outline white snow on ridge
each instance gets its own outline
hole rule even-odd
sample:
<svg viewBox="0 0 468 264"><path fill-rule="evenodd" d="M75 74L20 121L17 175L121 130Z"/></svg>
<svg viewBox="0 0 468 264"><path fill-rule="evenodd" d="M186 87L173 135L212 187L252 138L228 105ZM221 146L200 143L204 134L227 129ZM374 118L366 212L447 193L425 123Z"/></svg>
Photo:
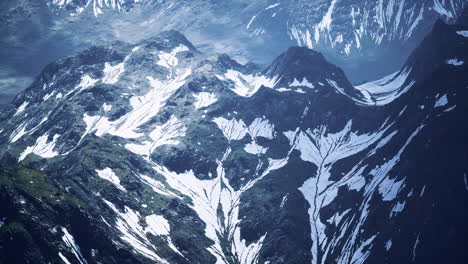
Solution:
<svg viewBox="0 0 468 264"><path fill-rule="evenodd" d="M95 170L99 177L103 179L108 181L113 184L119 189L125 192L126 192L126 189L120 184L120 180L118 176L109 168L106 168L102 170Z"/></svg>
<svg viewBox="0 0 468 264"><path fill-rule="evenodd" d="M93 79L88 75L86 74L81 77L81 81L80 82L76 87L65 94L65 97L76 91L78 91L77 93L95 85L99 80L95 79Z"/></svg>
<svg viewBox="0 0 468 264"><path fill-rule="evenodd" d="M167 53L162 51L160 51L158 55L160 60L156 63L159 65L169 69L173 69L174 67L178 65L179 61L177 57L176 58L177 53L189 50L187 46L183 45L179 45L178 47L174 48L171 52Z"/></svg>
<svg viewBox="0 0 468 264"><path fill-rule="evenodd" d="M30 102L26 101L24 102L19 106L17 110L13 116L13 117L16 116L21 113L25 110L29 103Z"/></svg>
<svg viewBox="0 0 468 264"><path fill-rule="evenodd" d="M224 136L229 140L227 141L235 140L239 140L243 138L244 138L248 131L246 126L243 120L239 120L239 121L235 119L228 120L223 117L218 117L213 119L213 120L222 131Z"/></svg>
<svg viewBox="0 0 468 264"><path fill-rule="evenodd" d="M150 215L145 217L146 222L148 225L145 229L144 231L147 232L151 233L156 236L165 235L169 235L170 231L170 227L169 223L163 216L157 215Z"/></svg>
<svg viewBox="0 0 468 264"><path fill-rule="evenodd" d="M366 101L359 103L370 105L374 105L381 106L390 103L398 98L405 93L414 85L415 81L407 82L411 69L406 69L399 72L394 73L379 80L366 83L355 87L357 89L363 94L366 99ZM406 83L406 86L402 86Z"/></svg>
<svg viewBox="0 0 468 264"><path fill-rule="evenodd" d="M452 59L446 60L446 63L450 65L456 66L460 66L464 64L464 61L459 60L456 58Z"/></svg>
<svg viewBox="0 0 468 264"><path fill-rule="evenodd" d="M164 145L176 145L180 142L176 140L176 138L185 136L186 128L183 122L179 120L176 117L172 116L165 124L155 127L148 135L151 140L152 141L146 140L137 145L133 143L125 145L125 148L135 153L143 156L147 158L152 154L157 147Z"/></svg>
<svg viewBox="0 0 468 264"><path fill-rule="evenodd" d="M448 104L448 98L446 94L442 96L436 99L438 100L436 101L434 107L442 107Z"/></svg>
<svg viewBox="0 0 468 264"><path fill-rule="evenodd" d="M290 87L307 87L312 89L316 87L315 86L307 80L308 79L304 77L300 83L296 78L295 78L292 83L289 84Z"/></svg>
<svg viewBox="0 0 468 264"><path fill-rule="evenodd" d="M118 82L120 76L125 70L124 62L116 64L117 65L113 66L110 63L106 62L105 67L103 71L104 72L104 76L102 80L103 83L110 84L114 84Z"/></svg>
<svg viewBox="0 0 468 264"><path fill-rule="evenodd" d="M87 264L87 262L86 260L81 253L80 248L76 242L74 238L68 231L65 227L61 227L61 229L64 234L62 237L62 239L71 250L72 252L75 256L78 261L82 264Z"/></svg>
<svg viewBox="0 0 468 264"><path fill-rule="evenodd" d="M382 196L382 200L385 201L390 201L396 198L403 184L404 180L401 180L397 182L396 183L394 179L386 178L380 183L379 187L379 191Z"/></svg>
<svg viewBox="0 0 468 264"><path fill-rule="evenodd" d="M66 264L71 264L69 260L60 252L58 254L62 261Z"/></svg>
<svg viewBox="0 0 468 264"><path fill-rule="evenodd" d="M465 31L457 31L456 33L461 36L466 37L468 37L468 30L463 30Z"/></svg>
<svg viewBox="0 0 468 264"><path fill-rule="evenodd" d="M274 88L274 87L278 80L278 76L272 79L266 77L262 75L245 75L237 71L229 69L223 76L215 75L221 80L231 80L234 84L234 88L231 88L231 90L240 96L246 97L250 97L253 95L263 86L270 88Z"/></svg>
<svg viewBox="0 0 468 264"><path fill-rule="evenodd" d="M191 74L191 70L189 69L175 78L166 82L162 82L149 76L147 78L150 84L151 88L145 95L139 96L134 96L130 98L130 105L132 106L133 110L115 121L110 122L106 116L88 116L85 112L84 118L87 128L83 137L90 133L94 133L98 136L102 136L106 133L124 138L138 138L145 135L139 131L140 126L149 121L150 119L158 114L169 98L173 93L186 83L186 78Z"/></svg>
<svg viewBox="0 0 468 264"><path fill-rule="evenodd" d="M193 94L193 96L196 100L194 104L195 108L198 109L206 107L216 102L217 100L215 93L201 92L197 94Z"/></svg>
<svg viewBox="0 0 468 264"><path fill-rule="evenodd" d="M121 233L121 239L123 240L131 246L132 246L135 251L147 258L159 262L157 263L170 264L165 260L156 254L156 248L149 240L146 235L146 232L144 227L140 225L141 218L139 213L126 206L124 207L125 212L121 213L114 204L106 200L103 200L113 212L117 214L117 219L115 223L116 227ZM150 217L150 221L155 220ZM152 221L151 224L155 224Z"/></svg>
<svg viewBox="0 0 468 264"><path fill-rule="evenodd" d="M320 209L328 205L337 197L339 187L348 185L350 189L354 189L358 191L365 185L365 181L361 174L365 167L358 164L338 181L331 180L331 172L334 163L340 160L351 156L367 149L374 144L378 145L369 152L374 152L389 141L396 133L383 137L384 133L388 130L389 126L382 125L382 127L374 133L368 134L360 134L352 131L352 121L349 121L342 130L335 133L330 133L326 127L322 126L313 130L309 129L302 131L298 128L294 131L290 131L283 133L289 139L291 147L300 151L300 156L302 160L310 162L317 166L316 176L308 179L304 183L299 189L306 199L310 206L308 211L310 220L312 245L312 264L319 264L318 259L326 260L328 256L329 251L337 240L346 239L339 236L326 237L326 225L322 222L321 217ZM351 256L356 257L360 255L361 249L355 249L361 243L361 248L370 243L375 236L370 238L366 241L354 241L354 235L347 239L349 249L341 255L342 260L337 263L350 263L345 260ZM341 232L345 232L350 229L356 232L362 230L359 226L354 229L347 223ZM341 221L345 214L344 212L335 219L331 219L332 222ZM362 248L362 256L366 256Z"/></svg>
<svg viewBox="0 0 468 264"><path fill-rule="evenodd" d="M240 197L242 193L251 188L254 184L274 170L281 168L287 163L287 158L283 160L270 160L267 168L261 174L257 171L253 180L249 181L238 190L234 190L226 178L223 163L232 150L228 147L222 159L218 161L217 176L209 180L200 180L190 171L180 174L170 171L166 167L156 166L153 168L160 174L166 177L166 180L171 187L192 199L192 205L190 205L197 213L202 221L206 223L205 233L207 237L213 241L214 245L207 249L217 258L217 263L228 263L227 258L224 254L221 242L221 236L231 244L228 250L232 252L237 261L242 264L255 264L258 260L258 255L264 239L265 235L257 241L246 246L246 241L240 238L239 220L239 216ZM221 208L223 218L218 218L218 213ZM259 168L263 164L259 164Z"/></svg>
<svg viewBox="0 0 468 264"><path fill-rule="evenodd" d="M54 151L55 145L57 140L60 135L56 134L54 135L52 141L47 143L48 139L48 134L45 134L45 135L38 137L36 141L35 145L27 147L21 154L18 160L18 162L19 162L25 159L29 154L33 153L43 158L50 158L54 157L58 155L58 152Z"/></svg>

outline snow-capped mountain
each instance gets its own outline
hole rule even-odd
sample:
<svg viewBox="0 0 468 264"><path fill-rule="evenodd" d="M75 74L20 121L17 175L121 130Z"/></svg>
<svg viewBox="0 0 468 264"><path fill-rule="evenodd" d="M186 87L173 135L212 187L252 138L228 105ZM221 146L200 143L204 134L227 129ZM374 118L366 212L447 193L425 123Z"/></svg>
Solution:
<svg viewBox="0 0 468 264"><path fill-rule="evenodd" d="M252 63L240 64L225 54L211 55L199 52L180 32L168 31L134 44L116 42L90 48L74 56L49 64L34 81L0 116L0 160L2 167L0 183L0 242L0 262L5 263L308 263L453 263L466 258L467 213L463 206L468 200L466 119L468 77L467 68L468 23L462 20L460 25L447 25L440 20L399 71L380 80L354 87L341 69L327 61L322 54L304 47L290 47L265 68Z"/></svg>
<svg viewBox="0 0 468 264"><path fill-rule="evenodd" d="M225 30L234 30L250 39L250 47L257 42L270 43L276 54L292 45L304 46L325 53L333 62L342 66L356 81L383 75L391 70L396 70L429 31L438 17L448 23L454 23L466 4L466 0L431 0L415 1L399 0L361 1L264 1L234 1L221 4L217 1L187 1L117 0L59 1L53 0L50 6L60 9L75 10L75 16L88 8L95 17L105 16L109 9L125 10L126 11L141 8L150 14L146 21L152 21L159 25L170 23L172 28L190 32L195 29L212 27L217 24ZM187 9L193 10L197 15L187 14ZM172 21L171 17L176 17L178 21ZM244 49L243 53L251 53ZM213 18L219 21L213 23ZM200 15L207 19L200 19Z"/></svg>
<svg viewBox="0 0 468 264"><path fill-rule="evenodd" d="M1 1L0 6L0 34L6 37L0 39L0 68L4 69L0 74L0 103L11 100L14 95L27 86L21 84L32 78L49 62L74 54L88 47L114 40L135 43L153 36L162 31L175 29L183 33L204 53L226 53L240 62L253 61L262 64L267 64L289 47L298 45L312 48L324 54L331 62L340 66L354 84L381 77L400 68L409 54L420 42L438 17L447 23L453 23L466 5L466 0L424 0L412 1L406 0L356 1L279 1L265 0L251 1L243 0L229 1L195 0L191 1L167 0L52 0L43 1L21 0L17 1Z"/></svg>

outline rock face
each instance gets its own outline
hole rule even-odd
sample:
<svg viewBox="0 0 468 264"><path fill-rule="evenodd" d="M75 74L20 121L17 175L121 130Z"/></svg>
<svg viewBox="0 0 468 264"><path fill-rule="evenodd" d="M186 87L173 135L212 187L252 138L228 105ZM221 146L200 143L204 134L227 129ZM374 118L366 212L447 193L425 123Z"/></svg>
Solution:
<svg viewBox="0 0 468 264"><path fill-rule="evenodd" d="M251 63L242 65L225 55L207 55L200 52L179 32L167 31L136 44L117 42L91 48L71 57L49 64L29 88L17 96L0 117L0 159L2 166L0 187L0 220L0 263L341 263L454 263L466 257L467 212L462 205L468 202L467 149L465 116L467 101L467 25L447 25L439 21L399 72L379 80L354 87L340 68L331 64L319 53L304 47L290 48L265 68Z"/></svg>

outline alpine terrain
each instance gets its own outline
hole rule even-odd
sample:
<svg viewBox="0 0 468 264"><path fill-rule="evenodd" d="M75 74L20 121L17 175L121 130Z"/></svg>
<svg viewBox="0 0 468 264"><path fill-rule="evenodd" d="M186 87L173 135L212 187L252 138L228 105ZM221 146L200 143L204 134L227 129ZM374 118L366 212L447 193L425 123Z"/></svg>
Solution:
<svg viewBox="0 0 468 264"><path fill-rule="evenodd" d="M15 97L0 116L0 263L103 263L139 263L262 264L299 263L325 264L404 263L461 263L468 258L467 238L468 232L468 150L466 117L468 102L468 15L448 24L438 19L398 71L379 80L354 86L341 68L332 64L319 52L311 49L323 45L339 45L337 52L350 55L362 46L406 38L411 28L387 17L406 5L416 6L401 12L402 20L414 22L427 11L426 1L385 1L394 5L380 13L384 29L370 29L360 32L329 33L333 20L324 20L308 31L297 24L289 24L289 33L301 46L286 49L267 66L238 62L227 55L199 50L178 31L168 30L132 44L120 41L91 47L75 55L48 64L28 88ZM258 31L266 13L285 5L295 5L306 1L291 1L272 6L251 20L247 27ZM59 6L68 6L71 2L97 6L102 4L126 7L121 1L64 1L50 1ZM369 12L356 6L352 31L365 27ZM323 1L319 8L330 2L326 14L346 10L341 5L352 1ZM286 8L275 15L286 15ZM450 1L454 7L462 1ZM365 6L375 2L360 1ZM392 30L387 25L398 23ZM343 30L351 25L343 22Z"/></svg>

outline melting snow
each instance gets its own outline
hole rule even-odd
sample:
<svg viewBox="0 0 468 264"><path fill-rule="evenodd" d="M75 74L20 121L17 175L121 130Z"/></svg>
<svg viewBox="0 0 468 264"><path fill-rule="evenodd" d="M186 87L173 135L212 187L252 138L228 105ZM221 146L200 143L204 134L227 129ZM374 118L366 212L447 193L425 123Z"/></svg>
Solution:
<svg viewBox="0 0 468 264"><path fill-rule="evenodd" d="M21 113L25 110L29 103L29 102L26 101L22 103L17 110L13 116L16 116Z"/></svg>
<svg viewBox="0 0 468 264"><path fill-rule="evenodd" d="M55 150L54 152L55 145L59 135L54 135L52 140L51 142L47 142L48 138L48 134L45 134L45 135L38 137L36 141L35 145L27 147L22 153L19 158L18 161L19 162L25 159L29 154L33 153L43 158L51 158L57 156L58 154Z"/></svg>
<svg viewBox="0 0 468 264"><path fill-rule="evenodd" d="M110 182L116 186L116 187L125 192L126 192L126 189L120 184L120 180L118 176L109 168L106 168L102 170L95 170L99 177Z"/></svg>
<svg viewBox="0 0 468 264"><path fill-rule="evenodd" d="M77 91L77 93L95 85L99 80L93 79L88 75L83 75L79 84L73 89L68 92L65 96L66 97L72 93L76 91Z"/></svg>
<svg viewBox="0 0 468 264"><path fill-rule="evenodd" d="M222 131L224 136L229 140L227 141L235 140L239 140L243 138L244 138L248 131L245 124L243 120L239 120L239 121L235 119L228 120L223 117L218 117L213 120L218 126Z"/></svg>
<svg viewBox="0 0 468 264"><path fill-rule="evenodd" d="M147 232L151 233L156 236L165 235L169 235L170 231L170 227L169 223L163 216L157 215L150 215L145 217L146 222L148 226L145 228L145 232Z"/></svg>
<svg viewBox="0 0 468 264"><path fill-rule="evenodd" d="M65 256L60 252L58 254L59 256L65 264L71 264Z"/></svg>
<svg viewBox="0 0 468 264"><path fill-rule="evenodd" d="M385 248L388 252L392 246L392 240L388 240L385 245Z"/></svg>
<svg viewBox="0 0 468 264"><path fill-rule="evenodd" d="M256 93L262 86L273 88L278 81L277 77L270 79L264 76L260 75L245 75L237 71L229 69L225 74L224 77L217 75L220 80L224 80L228 79L234 83L234 88L231 88L232 91L241 96L246 97L250 97Z"/></svg>
<svg viewBox="0 0 468 264"><path fill-rule="evenodd" d="M71 250L72 252L80 263L83 264L87 264L87 262L86 260L81 253L80 248L76 242L74 238L68 231L65 227L61 227L61 229L64 234L62 237L62 239Z"/></svg>
<svg viewBox="0 0 468 264"><path fill-rule="evenodd" d="M447 95L442 95L444 96L439 97L435 103L434 107L442 107L448 104L448 99Z"/></svg>
<svg viewBox="0 0 468 264"><path fill-rule="evenodd" d="M148 158L154 151L158 147L164 145L176 145L180 142L176 140L176 138L185 136L186 128L183 122L179 120L175 117L171 115L171 118L164 124L160 126L156 126L148 135L151 140L144 141L142 144L126 144L125 147L126 148L134 153L142 155Z"/></svg>
<svg viewBox="0 0 468 264"><path fill-rule="evenodd" d="M304 77L300 83L295 77L293 81L293 82L288 85L291 87L302 87L315 88L313 84L311 83Z"/></svg>
<svg viewBox="0 0 468 264"><path fill-rule="evenodd" d="M196 109L198 109L206 107L216 102L217 100L215 93L201 92L197 94L193 94L193 96L196 100L195 104L194 105Z"/></svg>
<svg viewBox="0 0 468 264"><path fill-rule="evenodd" d="M460 35L464 37L468 37L468 30L463 30L465 31L457 31L457 34Z"/></svg>
<svg viewBox="0 0 468 264"><path fill-rule="evenodd" d="M382 196L384 202L385 201L390 201L396 198L402 186L404 181L402 180L401 180L397 182L396 183L394 179L386 178L380 183L379 187L379 191Z"/></svg>
<svg viewBox="0 0 468 264"><path fill-rule="evenodd" d="M456 58L452 59L450 59L446 61L447 64L455 66L460 66L464 64L464 62L459 60Z"/></svg>
<svg viewBox="0 0 468 264"><path fill-rule="evenodd" d="M169 69L173 69L174 67L178 65L178 58L176 57L177 53L189 50L187 46L183 45L179 45L178 47L174 48L171 52L167 53L161 51L158 56L159 56L159 61L156 63L159 65Z"/></svg>
<svg viewBox="0 0 468 264"><path fill-rule="evenodd" d="M130 207L125 206L123 214L117 209L115 205L105 199L104 201L118 216L115 224L117 228L122 234L121 239L128 243L128 244L134 248L134 250L149 259L165 264L169 264L168 262L160 257L156 253L156 248L149 240L146 236L145 232L145 228L140 225L140 213L133 211Z"/></svg>
<svg viewBox="0 0 468 264"><path fill-rule="evenodd" d="M403 70L403 71L394 73L379 80L363 84L355 87L357 89L363 94L367 101L361 102L362 103L372 105L385 105L393 101L398 98L405 93L414 85L415 81L410 81L408 84L408 77L411 71L412 70ZM403 86L406 82L407 86Z"/></svg>
<svg viewBox="0 0 468 264"><path fill-rule="evenodd" d="M113 66L110 63L106 62L105 64L104 71L103 69L104 76L102 80L103 83L112 84L113 84L117 83L121 74L125 71L124 62L116 64L117 65Z"/></svg>

